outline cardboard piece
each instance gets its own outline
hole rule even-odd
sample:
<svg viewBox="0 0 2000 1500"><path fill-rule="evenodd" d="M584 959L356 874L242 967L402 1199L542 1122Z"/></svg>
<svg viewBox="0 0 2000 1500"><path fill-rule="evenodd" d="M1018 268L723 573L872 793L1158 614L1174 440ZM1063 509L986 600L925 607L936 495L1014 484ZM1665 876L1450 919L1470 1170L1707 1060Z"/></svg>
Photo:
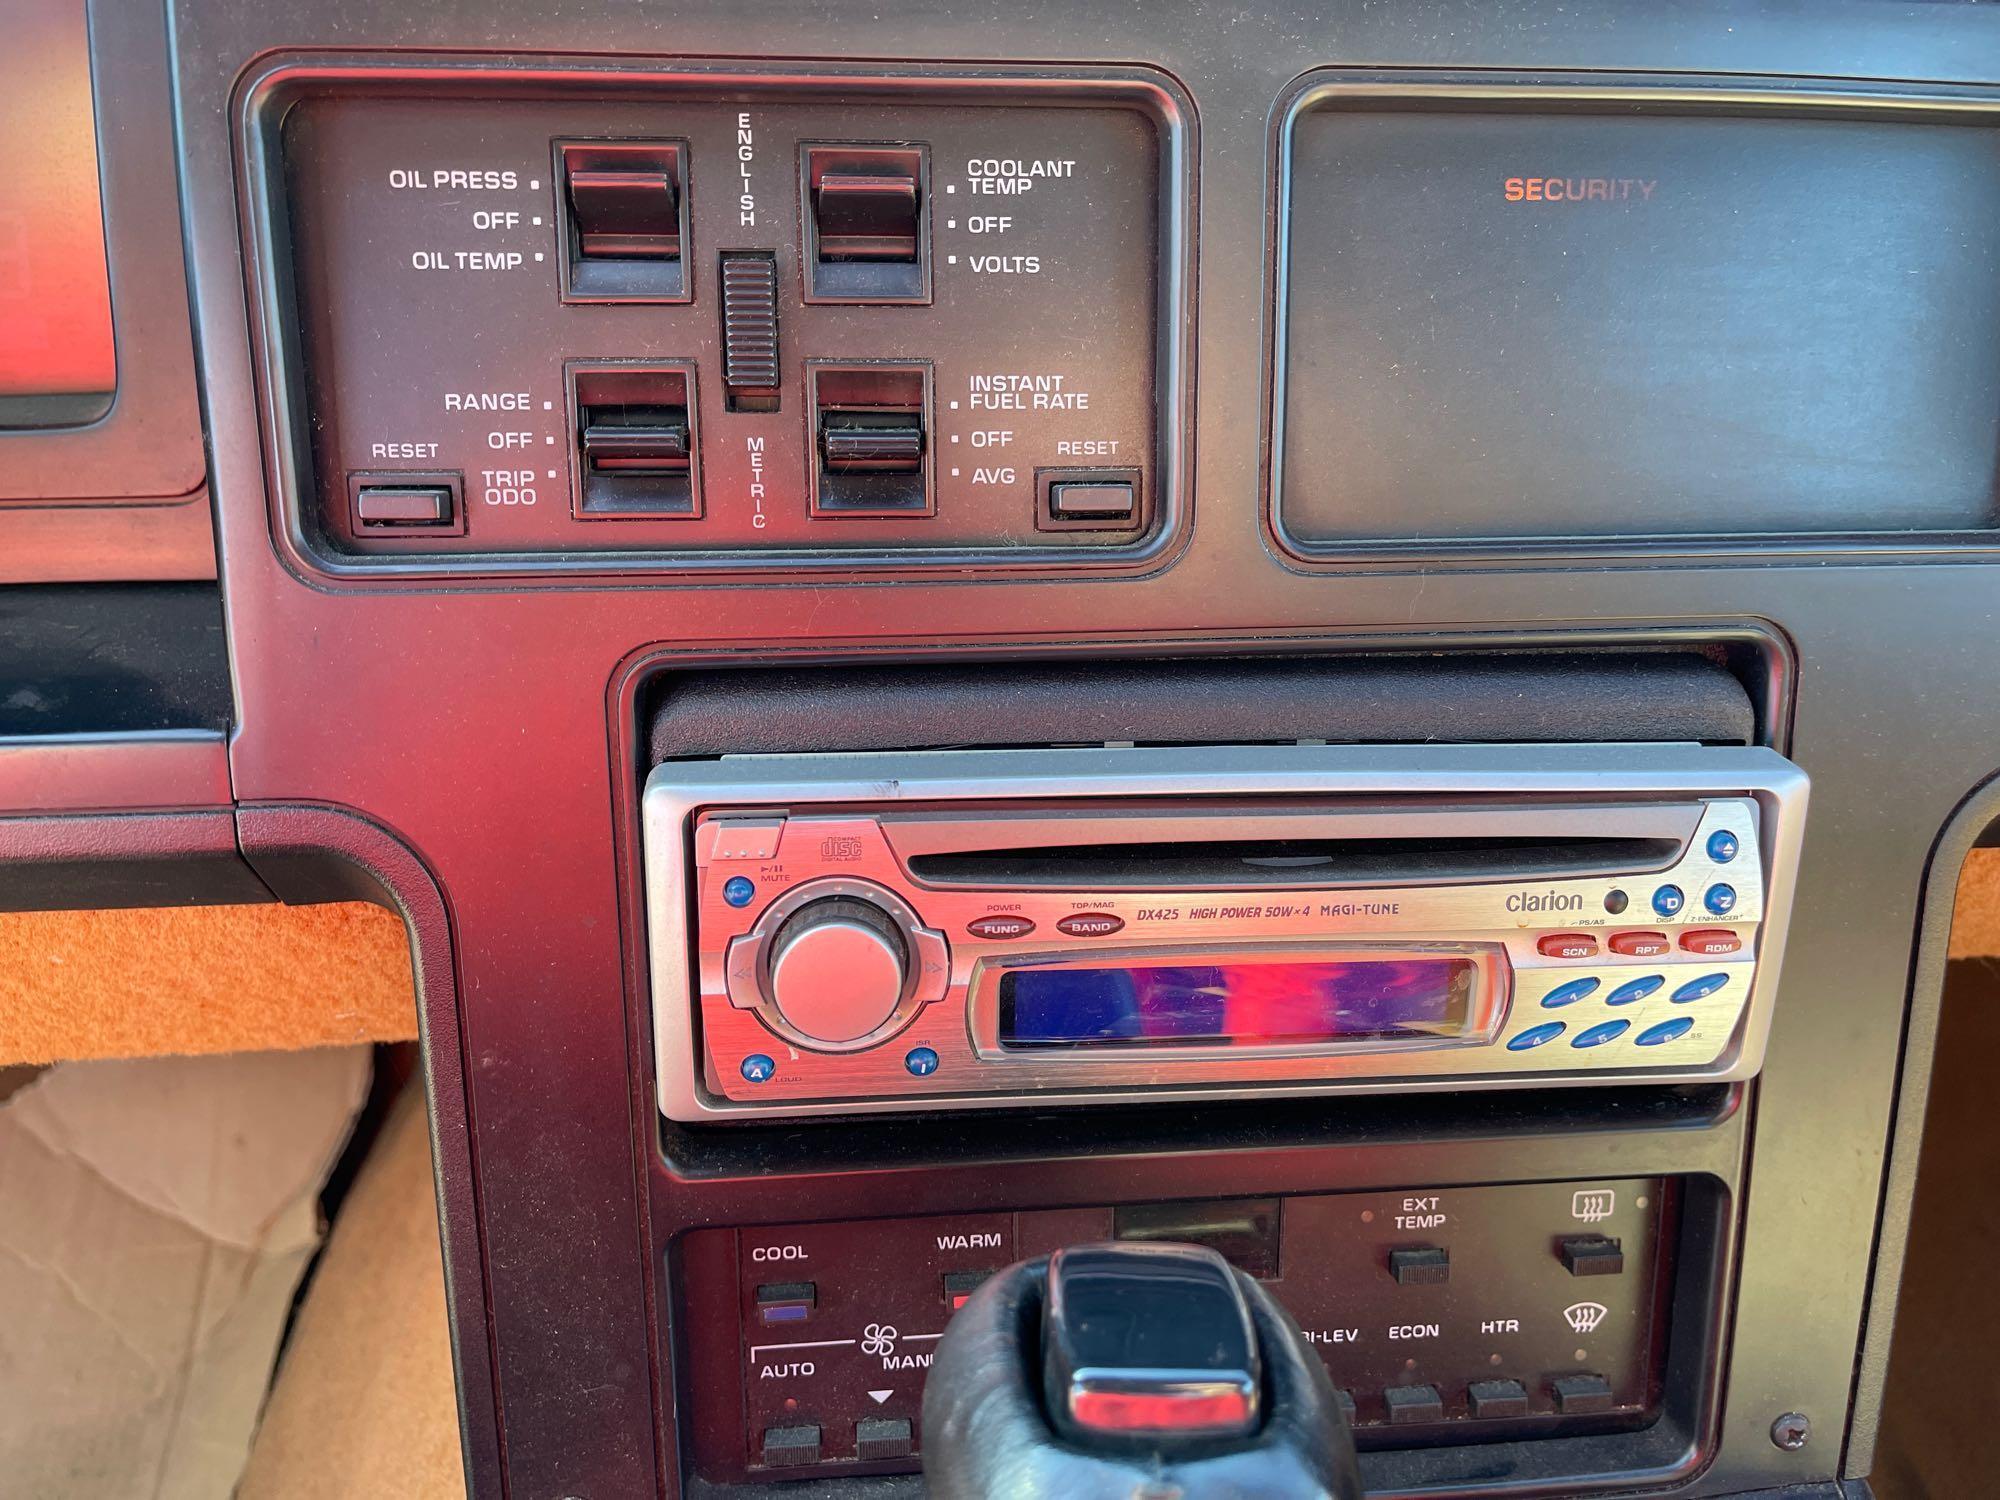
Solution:
<svg viewBox="0 0 2000 1500"><path fill-rule="evenodd" d="M368 1047L75 1063L52 1068L0 1104L0 1470L7 1492L56 1500L214 1500L231 1492L241 1473L298 1283L322 1236L317 1200L365 1097L371 1060Z"/></svg>
<svg viewBox="0 0 2000 1500"><path fill-rule="evenodd" d="M350 1189L297 1315L237 1497L244 1500L467 1500L425 1099L420 1080L405 1088Z"/></svg>

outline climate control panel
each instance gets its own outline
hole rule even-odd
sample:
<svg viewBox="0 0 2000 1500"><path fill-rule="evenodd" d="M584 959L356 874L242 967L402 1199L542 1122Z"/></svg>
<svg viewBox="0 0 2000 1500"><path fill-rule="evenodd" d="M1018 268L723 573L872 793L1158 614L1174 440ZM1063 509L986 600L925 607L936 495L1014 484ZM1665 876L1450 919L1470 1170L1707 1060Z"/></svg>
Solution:
<svg viewBox="0 0 2000 1500"><path fill-rule="evenodd" d="M1164 81L1138 71L1073 78L764 78L580 81L526 95L513 80L466 71L405 89L378 76L351 88L336 71L267 111L275 291L291 298L302 334L280 379L290 390L293 541L335 571L449 571L661 565L1111 565L1150 557L1180 518L1190 115Z"/></svg>
<svg viewBox="0 0 2000 1500"><path fill-rule="evenodd" d="M706 1477L717 1480L893 1471L917 1466L924 1376L952 1315L994 1270L1066 1245L1111 1240L1205 1243L1271 1288L1322 1356L1363 1449L1479 1443L1638 1429L1659 1415L1683 1187L1680 1178L1646 1178L1128 1205L696 1231L683 1241L681 1298L691 1307L734 1310L706 1320L694 1369L738 1368L739 1383L705 1379L689 1396L698 1417Z"/></svg>

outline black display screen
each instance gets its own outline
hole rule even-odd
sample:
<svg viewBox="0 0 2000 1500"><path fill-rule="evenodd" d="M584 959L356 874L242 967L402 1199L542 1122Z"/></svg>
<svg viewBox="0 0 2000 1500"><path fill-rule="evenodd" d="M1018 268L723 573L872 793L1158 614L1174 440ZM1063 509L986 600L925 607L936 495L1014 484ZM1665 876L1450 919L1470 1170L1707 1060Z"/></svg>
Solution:
<svg viewBox="0 0 2000 1500"><path fill-rule="evenodd" d="M1985 126L1883 119L1404 111L1319 105L1298 116L1292 145L1281 407L1280 526L1298 542L1972 529L1993 526L2000 447L2000 131Z"/></svg>

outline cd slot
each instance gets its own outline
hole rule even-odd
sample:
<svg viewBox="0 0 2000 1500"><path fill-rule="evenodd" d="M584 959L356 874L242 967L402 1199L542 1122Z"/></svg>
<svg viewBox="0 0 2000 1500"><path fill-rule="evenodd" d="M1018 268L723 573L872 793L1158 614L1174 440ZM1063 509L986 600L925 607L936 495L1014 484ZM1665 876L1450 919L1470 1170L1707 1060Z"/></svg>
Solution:
<svg viewBox="0 0 2000 1500"><path fill-rule="evenodd" d="M938 888L1007 885L1029 888L1170 889L1478 883L1646 873L1667 868L1680 858L1701 816L1701 804L1680 802L1556 807L1515 802L1424 807L1375 803L1340 807L1212 807L1170 811L1156 806L1117 813L987 809L974 819L919 813L884 821L884 830L914 880Z"/></svg>
<svg viewBox="0 0 2000 1500"><path fill-rule="evenodd" d="M1220 840L1204 844L1056 847L916 856L909 861L912 877L932 886L1010 885L1043 888L1201 889L1310 883L1315 886L1388 885L1546 879L1641 872L1667 868L1682 848L1677 840L1611 837L1553 841L1501 836L1497 837L1324 840Z"/></svg>

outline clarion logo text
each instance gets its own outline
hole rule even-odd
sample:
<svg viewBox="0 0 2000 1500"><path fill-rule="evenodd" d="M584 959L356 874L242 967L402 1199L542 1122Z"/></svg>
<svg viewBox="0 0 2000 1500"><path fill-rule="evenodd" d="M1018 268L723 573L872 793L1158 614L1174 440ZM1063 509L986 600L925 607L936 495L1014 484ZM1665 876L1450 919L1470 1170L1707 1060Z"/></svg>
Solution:
<svg viewBox="0 0 2000 1500"><path fill-rule="evenodd" d="M1503 186L1504 200L1510 203L1530 202L1569 203L1650 201L1658 184L1657 179L1590 177L1554 177L1530 176L1505 178Z"/></svg>
<svg viewBox="0 0 2000 1500"><path fill-rule="evenodd" d="M1552 892L1516 892L1507 898L1505 905L1509 913L1531 913L1580 911L1584 906L1583 897L1574 893Z"/></svg>

